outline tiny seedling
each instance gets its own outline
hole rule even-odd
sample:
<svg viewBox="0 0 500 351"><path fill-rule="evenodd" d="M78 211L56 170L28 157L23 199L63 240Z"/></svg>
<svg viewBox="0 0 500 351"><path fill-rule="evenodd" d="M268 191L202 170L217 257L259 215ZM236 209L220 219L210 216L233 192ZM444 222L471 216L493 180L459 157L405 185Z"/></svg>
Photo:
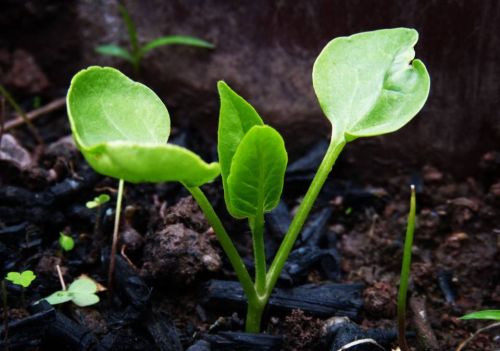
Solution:
<svg viewBox="0 0 500 351"><path fill-rule="evenodd" d="M6 277L5 279L16 285L18 285L24 288L26 288L30 286L32 282L36 279L36 275L30 270L26 270L28 271L18 272L9 272Z"/></svg>
<svg viewBox="0 0 500 351"><path fill-rule="evenodd" d="M459 318L462 320L471 320L475 319L486 320L493 320L500 321L500 310L481 310L483 311L478 311L467 314Z"/></svg>
<svg viewBox="0 0 500 351"><path fill-rule="evenodd" d="M60 232L59 243L60 247L65 251L67 252L72 250L74 247L74 241L72 237L62 232Z"/></svg>
<svg viewBox="0 0 500 351"><path fill-rule="evenodd" d="M100 194L100 195L96 197L92 200L87 202L86 205L87 208L90 209L96 208L101 206L106 203L110 200L110 196L107 194Z"/></svg>
<svg viewBox="0 0 500 351"><path fill-rule="evenodd" d="M123 183L178 181L186 187L207 217L241 284L248 301L246 328L247 332L259 332L262 314L287 259L320 191L336 160L346 144L358 138L380 135L396 131L409 122L422 108L429 93L430 79L423 63L414 58L414 47L419 35L414 29L396 28L362 33L332 40L323 50L315 62L313 70L313 85L321 107L333 126L331 142L314 178L302 201L278 251L268 269L264 246L264 214L274 209L279 202L283 188L287 157L284 141L278 132L264 123L255 109L224 82L219 82L218 87L221 103L218 133L218 151L220 166L216 163L207 164L191 151L178 146L166 144L170 130L169 115L161 100L148 88L131 80L113 68L91 67L78 73L73 79L67 97L68 115L76 144L92 167L99 173L120 179L113 242L117 240ZM215 179L221 173L226 207L234 218L247 220L252 233L255 275L253 280L218 216L200 186ZM110 263L110 279L112 274L113 243Z"/></svg>
<svg viewBox="0 0 500 351"><path fill-rule="evenodd" d="M100 300L96 293L98 289L97 284L92 280L88 278L83 277L79 278L72 283L67 290L61 290L56 292L45 298L48 303L52 305L59 304L71 301L78 306L81 307L89 306L98 303Z"/></svg>
<svg viewBox="0 0 500 351"><path fill-rule="evenodd" d="M411 189L410 207L404 244L402 268L401 271L400 283L398 295L397 311L398 329L398 339L399 345L402 351L407 351L409 350L406 339L405 332L407 298L407 294L411 266L412 248L415 228L416 208L416 203L415 188L412 184Z"/></svg>
<svg viewBox="0 0 500 351"><path fill-rule="evenodd" d="M183 35L173 35L163 36L152 40L143 45L139 43L136 26L132 20L125 6L118 4L118 10L127 28L130 45L130 50L114 44L109 44L98 46L95 50L100 54L110 56L118 57L131 63L136 74L140 73L139 72L142 58L147 54L153 50L160 47L170 45L181 45L213 49L214 45L204 40L195 37Z"/></svg>

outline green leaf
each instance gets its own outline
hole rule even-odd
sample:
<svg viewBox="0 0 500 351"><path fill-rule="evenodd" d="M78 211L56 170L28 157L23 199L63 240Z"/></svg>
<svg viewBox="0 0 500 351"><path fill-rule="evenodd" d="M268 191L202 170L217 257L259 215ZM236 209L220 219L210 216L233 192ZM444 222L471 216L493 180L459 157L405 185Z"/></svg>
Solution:
<svg viewBox="0 0 500 351"><path fill-rule="evenodd" d="M94 199L100 204L98 205L102 205L106 203L110 200L110 196L107 194L100 194L99 196Z"/></svg>
<svg viewBox="0 0 500 351"><path fill-rule="evenodd" d="M195 37L183 35L170 35L166 36L160 37L150 41L141 48L141 55L145 54L150 51L154 49L162 46L171 45L181 45L198 47L211 49L215 46L209 42Z"/></svg>
<svg viewBox="0 0 500 351"><path fill-rule="evenodd" d="M259 126L263 125L263 121L255 110L251 105L235 92L223 81L218 81L218 90L221 102L218 130L218 153L224 190L224 195L227 208L231 214L231 204L229 198L229 191L227 183L227 179L230 173L232 160L238 146L245 135L253 126Z"/></svg>
<svg viewBox="0 0 500 351"><path fill-rule="evenodd" d="M25 288L29 287L31 285L32 281L36 279L36 275L30 270L26 270L28 271L23 271L22 273L16 272L9 272L6 277L5 279L12 282L14 284L19 285Z"/></svg>
<svg viewBox="0 0 500 351"><path fill-rule="evenodd" d="M74 247L74 241L72 237L65 234L66 233L61 232L60 235L59 239L59 243L62 249L67 252L67 251L71 251Z"/></svg>
<svg viewBox="0 0 500 351"><path fill-rule="evenodd" d="M284 178L287 162L287 154L283 139L277 131L268 126L254 126L246 134L239 145L234 156L228 180L228 186L231 205L231 214L237 218L250 218L272 210L278 205L283 188Z"/></svg>
<svg viewBox="0 0 500 351"><path fill-rule="evenodd" d="M413 48L419 38L416 30L405 28L394 28L361 33L346 37L337 38L328 43L316 60L313 70L313 85L322 109L337 131L343 133L348 141L356 138L383 134L393 132L405 125L420 111L428 96L430 85L430 78L424 65L420 60L414 59L415 53Z"/></svg>
<svg viewBox="0 0 500 351"><path fill-rule="evenodd" d="M130 16L130 15L125 6L119 3L118 6L118 10L123 19L127 29L131 46L134 53L138 52L139 48L139 46L136 27Z"/></svg>
<svg viewBox="0 0 500 351"><path fill-rule="evenodd" d="M71 293L67 291L58 291L45 298L45 299L48 303L52 305L64 303L72 300L72 293Z"/></svg>
<svg viewBox="0 0 500 351"><path fill-rule="evenodd" d="M95 294L83 293L73 293L72 302L76 304L76 305L80 307L84 307L98 303L100 301L99 297Z"/></svg>
<svg viewBox="0 0 500 351"><path fill-rule="evenodd" d="M460 319L465 320L475 319L494 320L500 320L500 310L483 310L481 311L473 312L460 317Z"/></svg>
<svg viewBox="0 0 500 351"><path fill-rule="evenodd" d="M199 156L184 148L166 143L170 130L170 124L168 112L162 102L150 89L139 83L134 82L118 71L111 68L92 67L78 73L73 79L68 94L68 113L73 134L78 146L91 166L99 173L134 183L147 182L179 181L189 186L199 186L216 178L220 171L217 163L206 164ZM89 206L95 206L90 201Z"/></svg>
<svg viewBox="0 0 500 351"><path fill-rule="evenodd" d="M68 289L69 292L76 293L93 293L97 292L97 286L95 282L90 279L81 277L83 278L79 278L72 283L71 284Z"/></svg>
<svg viewBox="0 0 500 351"><path fill-rule="evenodd" d="M133 81L119 71L113 68L92 66L79 72L73 77L67 99L68 113L73 134L79 147L88 148L98 144L117 140L150 144L166 143L170 132L170 120L168 112L165 106L158 96L150 89L144 85Z"/></svg>
<svg viewBox="0 0 500 351"><path fill-rule="evenodd" d="M133 59L130 53L125 49L119 46L112 44L107 44L105 45L101 45L95 48L96 52L103 55L110 56L119 57L133 63Z"/></svg>
<svg viewBox="0 0 500 351"><path fill-rule="evenodd" d="M199 156L185 148L170 144L149 145L116 141L98 145L94 148L88 149L84 154L90 165L101 174L135 183L146 182L159 182L178 181L183 183L187 186L198 186L214 180L220 174L220 166L216 163L206 164Z"/></svg>

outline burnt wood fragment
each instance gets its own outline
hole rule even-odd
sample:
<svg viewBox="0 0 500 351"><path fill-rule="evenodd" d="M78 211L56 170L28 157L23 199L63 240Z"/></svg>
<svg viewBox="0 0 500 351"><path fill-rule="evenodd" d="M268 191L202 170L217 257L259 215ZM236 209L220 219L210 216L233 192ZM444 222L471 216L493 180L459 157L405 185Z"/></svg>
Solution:
<svg viewBox="0 0 500 351"><path fill-rule="evenodd" d="M301 236L300 242L306 245L318 245L321 239L324 235L327 229L328 224L333 212L332 207L326 207L319 212L312 215L306 224L302 231Z"/></svg>
<svg viewBox="0 0 500 351"><path fill-rule="evenodd" d="M223 350L240 351L277 351L282 350L283 338L280 336L276 336L264 334L259 334L225 331L214 334L203 334L202 338L210 343L211 347L210 350L215 351Z"/></svg>
<svg viewBox="0 0 500 351"><path fill-rule="evenodd" d="M40 345L45 332L48 327L56 320L54 308L45 301L42 301L30 309L31 315L22 319L13 321L9 323L7 332L8 334L8 340L5 340L5 332L3 322L0 326L0 350L8 349L11 350L23 350L28 349L31 347L36 347Z"/></svg>
<svg viewBox="0 0 500 351"><path fill-rule="evenodd" d="M363 304L362 294L363 284L341 284L327 283L323 284L308 284L289 289L284 289L276 288L270 298L268 306L271 313L288 313L294 309L300 309L311 315L320 317L345 316L356 320ZM234 281L210 280L207 285L206 306L212 308L222 307L224 311L231 309L242 311L246 306L246 298L239 283Z"/></svg>
<svg viewBox="0 0 500 351"><path fill-rule="evenodd" d="M149 333L155 342L155 343L159 350L164 351L181 351L183 350L179 336L176 328L174 324L170 318L164 313L160 313L152 312L146 322L146 327Z"/></svg>
<svg viewBox="0 0 500 351"><path fill-rule="evenodd" d="M446 302L450 304L454 304L457 296L455 287L452 281L453 276L452 272L448 271L444 271L442 270L437 273L438 284L445 298Z"/></svg>
<svg viewBox="0 0 500 351"><path fill-rule="evenodd" d="M211 347L209 342L204 340L198 340L192 345L190 347L185 350L187 351L212 351Z"/></svg>

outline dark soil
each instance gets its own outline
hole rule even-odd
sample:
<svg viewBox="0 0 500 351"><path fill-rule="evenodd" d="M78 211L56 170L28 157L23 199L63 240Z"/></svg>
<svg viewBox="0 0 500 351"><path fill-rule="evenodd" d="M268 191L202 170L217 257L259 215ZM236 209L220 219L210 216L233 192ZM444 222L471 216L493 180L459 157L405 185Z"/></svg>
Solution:
<svg viewBox="0 0 500 351"><path fill-rule="evenodd" d="M297 244L304 248L313 241L317 243L316 249L335 257L332 252L339 252L341 265L337 273L326 268L325 260L316 260L303 274L280 284L282 288L331 280L341 283L364 283L364 303L358 323L365 328L395 328L396 300L403 242L409 204L409 184L414 183L417 189L418 221L413 252L411 297L425 299L431 329L436 335L441 350L453 350L474 331L488 323L473 321L461 321L457 318L469 311L499 307L500 300L500 149L484 155L478 162L481 172L465 179L456 179L444 170L429 165L410 170L387 165L387 173L375 175L349 174L349 159L341 159L319 200L312 217L327 213L326 228ZM222 331L242 331L244 316L239 309L214 307L206 303L206 283L211 279L234 280L234 275L210 228L194 202L181 187L175 184L143 185L127 184L118 263L113 298L108 298L106 292L100 293L101 303L82 309L68 304L56 306L56 318L45 325L46 333L21 337L19 350L32 343L31 350L82 349L97 345L103 349L118 350L142 350L187 348L207 335ZM105 286L117 181L94 174L67 136L69 132L64 111L57 111L36 121L46 144L44 148L36 144L25 126L13 131L14 139L4 134L0 162L0 263L2 277L9 271L33 270L38 277L24 293L25 302L32 303L60 289L56 265L60 265L67 284L84 273ZM334 316L312 316L300 310L293 310L286 313L266 314L264 330L271 334L284 336L283 350L324 350L329 348L326 334ZM311 178L310 165L301 164L288 174L283 203L293 212ZM173 140L202 154L206 160L214 159L214 144L200 137L197 130L175 130ZM224 220L239 249L251 266L251 248L248 227L225 216ZM500 345L498 328L474 338L467 350L496 350ZM8 283L9 320L14 321L26 316L19 289ZM204 188L217 210L223 213L222 186L217 182ZM84 204L102 192L112 195L112 201L99 210L88 210ZM60 231L71 234L77 244L70 253L61 253L57 241ZM279 243L275 230L268 226L268 252L274 252ZM409 330L415 330L414 316L409 312ZM416 346L418 340L412 336L409 343ZM27 98L24 104L28 109L31 100ZM15 339L15 329L8 337Z"/></svg>

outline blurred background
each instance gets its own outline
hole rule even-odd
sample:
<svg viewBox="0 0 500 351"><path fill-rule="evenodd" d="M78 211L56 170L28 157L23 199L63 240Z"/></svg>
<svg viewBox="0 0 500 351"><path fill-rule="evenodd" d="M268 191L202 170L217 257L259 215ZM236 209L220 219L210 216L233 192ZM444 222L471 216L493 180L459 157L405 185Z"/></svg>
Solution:
<svg viewBox="0 0 500 351"><path fill-rule="evenodd" d="M342 158L356 168L362 166L369 176L406 167L438 166L462 177L476 173L482 154L499 147L500 127L500 38L498 31L500 20L500 2L493 0L373 0L253 1L187 0L123 1L137 27L138 36L141 43L166 34L193 35L215 44L214 50L180 46L163 47L145 56L142 62L140 79L153 88L166 102L173 118L174 125L198 128L210 138L215 138L219 102L216 90L216 80L224 79L254 105L264 119L284 134L292 158L298 157L320 138L328 138L329 125L321 112L312 88L311 73L313 62L327 42L336 37L379 28L404 26L416 28L420 34L415 55L427 65L432 81L430 97L422 112L409 126L392 135L368 140L359 140L349 146ZM117 2L112 0L34 1L2 0L0 15L0 82L18 97L41 96L47 100L64 95L73 73L89 65L112 65L132 75L130 65L122 60L99 55L95 50L98 45L112 43L129 46L127 30L118 11Z"/></svg>

